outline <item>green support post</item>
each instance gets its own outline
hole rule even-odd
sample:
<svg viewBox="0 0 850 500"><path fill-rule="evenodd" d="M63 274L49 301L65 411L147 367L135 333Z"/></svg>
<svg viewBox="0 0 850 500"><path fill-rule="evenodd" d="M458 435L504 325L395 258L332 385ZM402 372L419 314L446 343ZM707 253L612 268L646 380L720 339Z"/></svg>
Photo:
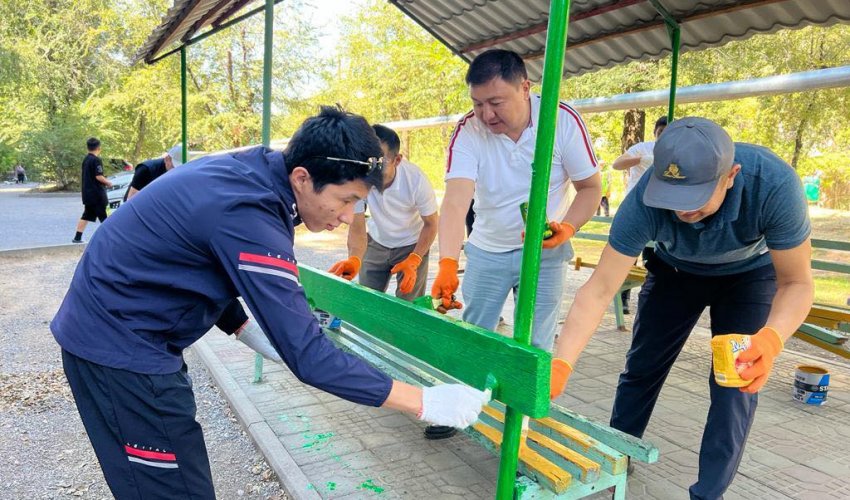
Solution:
<svg viewBox="0 0 850 500"><path fill-rule="evenodd" d="M667 118L669 124L674 120L675 99L677 86L677 76L680 48L680 26L676 20L665 7L661 4L660 0L650 0L650 2L664 20L671 43L672 56L671 73L671 81L669 94L668 111Z"/></svg>
<svg viewBox="0 0 850 500"><path fill-rule="evenodd" d="M188 146L187 137L188 137L187 126L187 49L185 45L180 50L180 64L181 86L181 133L182 155L181 162L186 164L188 156Z"/></svg>
<svg viewBox="0 0 850 500"><path fill-rule="evenodd" d="M264 41L263 86L262 121L262 141L263 145L268 147L270 145L271 109L271 90L272 66L274 23L274 0L265 0L265 15Z"/></svg>
<svg viewBox="0 0 850 500"><path fill-rule="evenodd" d="M675 102L677 86L677 78L680 49L680 28L678 24L672 24L667 23L667 29L671 40L672 50L671 73L671 79L669 95L668 112L667 117L668 123L672 123L674 119Z"/></svg>
<svg viewBox="0 0 850 500"><path fill-rule="evenodd" d="M538 130L532 167L532 177L525 239L523 251L514 335L514 340L523 345L530 345L534 310L542 250L543 229L546 221L546 209L552 157L555 140L555 132L567 36L570 0L553 0L550 5L542 85L542 102L538 120ZM523 415L509 405L506 412L505 427L501 449L499 473L496 497L500 500L513 499L514 494Z"/></svg>

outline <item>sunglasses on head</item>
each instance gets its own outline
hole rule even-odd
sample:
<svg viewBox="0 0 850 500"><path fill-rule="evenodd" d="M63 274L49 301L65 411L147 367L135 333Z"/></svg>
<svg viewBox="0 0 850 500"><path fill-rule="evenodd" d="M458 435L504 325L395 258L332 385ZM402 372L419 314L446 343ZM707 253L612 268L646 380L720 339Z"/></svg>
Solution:
<svg viewBox="0 0 850 500"><path fill-rule="evenodd" d="M374 172L382 170L384 162L384 157L370 157L367 161L323 156L314 156L312 158L335 162L355 164L368 167L364 175L368 176Z"/></svg>

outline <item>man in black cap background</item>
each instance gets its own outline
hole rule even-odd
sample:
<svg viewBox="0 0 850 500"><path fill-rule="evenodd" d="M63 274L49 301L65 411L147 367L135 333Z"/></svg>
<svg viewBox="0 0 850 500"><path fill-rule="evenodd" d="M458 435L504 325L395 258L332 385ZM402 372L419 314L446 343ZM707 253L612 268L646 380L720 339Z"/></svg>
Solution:
<svg viewBox="0 0 850 500"><path fill-rule="evenodd" d="M646 263L647 277L640 293L631 346L619 381L610 426L635 436L642 437L666 377L705 307L711 308L711 336L734 333L750 335L750 348L738 355L738 373L749 385L739 388L721 387L709 373L711 402L700 448L698 481L690 488L691 499L720 499L736 474L756 409L758 392L766 382L776 357L807 315L814 297L811 269L811 228L802 185L794 169L765 147L734 142L720 126L704 118L680 118L667 127L654 147L654 165L627 196L616 215L597 269L577 294L565 322L553 361L552 397L562 393L578 357L601 320L605 310L626 277L634 261L648 242L656 241L655 252Z"/></svg>

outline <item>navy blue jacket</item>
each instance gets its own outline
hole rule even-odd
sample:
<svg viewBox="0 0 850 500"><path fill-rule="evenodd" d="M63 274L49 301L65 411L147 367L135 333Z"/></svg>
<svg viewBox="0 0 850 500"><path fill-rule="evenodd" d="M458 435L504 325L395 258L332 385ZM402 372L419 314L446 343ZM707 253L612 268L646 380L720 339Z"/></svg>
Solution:
<svg viewBox="0 0 850 500"><path fill-rule="evenodd" d="M320 329L310 309L299 280L293 248L294 224L300 224L282 153L259 147L236 153L204 157L179 168L150 185L109 217L91 240L78 265L69 290L50 326L56 340L66 351L94 363L144 374L167 374L179 371L183 363L182 351L210 329L233 297L241 296L289 368L301 381L354 402L376 406L383 404L391 389L392 379L367 363L336 348Z"/></svg>

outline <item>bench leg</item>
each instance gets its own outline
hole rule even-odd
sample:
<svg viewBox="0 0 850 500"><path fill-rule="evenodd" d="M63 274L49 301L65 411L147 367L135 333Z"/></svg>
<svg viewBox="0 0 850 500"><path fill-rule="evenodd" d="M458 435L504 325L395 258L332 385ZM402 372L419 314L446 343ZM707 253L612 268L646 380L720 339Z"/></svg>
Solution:
<svg viewBox="0 0 850 500"><path fill-rule="evenodd" d="M253 383L258 383L262 381L263 367L264 360L262 355L258 353L255 354Z"/></svg>
<svg viewBox="0 0 850 500"><path fill-rule="evenodd" d="M618 484L614 486L613 500L626 500L627 482L627 475L623 474Z"/></svg>
<svg viewBox="0 0 850 500"><path fill-rule="evenodd" d="M623 309L623 304L620 290L615 294L614 305L615 313L617 328L620 331L626 331Z"/></svg>

